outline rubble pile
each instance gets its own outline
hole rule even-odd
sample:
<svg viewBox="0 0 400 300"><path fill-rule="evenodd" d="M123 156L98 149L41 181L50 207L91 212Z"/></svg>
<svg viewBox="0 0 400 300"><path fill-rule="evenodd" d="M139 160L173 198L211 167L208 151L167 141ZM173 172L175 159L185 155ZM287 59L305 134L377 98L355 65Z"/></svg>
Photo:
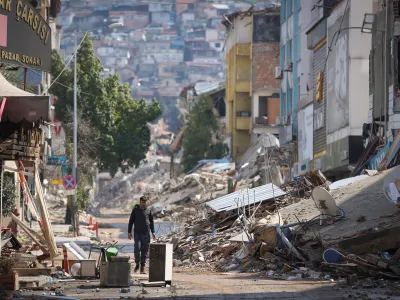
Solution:
<svg viewBox="0 0 400 300"><path fill-rule="evenodd" d="M321 186L329 190L329 183L323 175L318 172L314 172L281 188L288 192L285 196L265 201L258 205L245 206L229 212L214 212L206 204L208 200L201 197L187 198L174 208L174 221L179 220L181 231L160 238L159 242L172 243L174 247L174 267L225 272L256 272L275 279L296 280L300 279L331 280L346 280L350 285L362 278L371 278L400 279L400 244L393 249L385 248L385 244L394 245L386 242L380 247L366 248L359 255L341 249L339 240L334 243L321 234L326 230L336 230L340 236L341 226L345 226L348 218L340 206L336 215L323 217L308 193L316 186ZM209 182L198 174L194 176L188 176L174 185L166 184L167 190L177 190L191 186L203 186L207 190L223 183ZM372 179L368 182L358 181L351 186L347 183L332 185L332 192L338 202L347 200L346 195L353 196L360 185L371 185ZM297 211L291 208L305 203L313 206L314 213L305 220L301 214L302 208ZM354 222L363 222L359 217ZM372 232L367 230L362 233Z"/></svg>
<svg viewBox="0 0 400 300"><path fill-rule="evenodd" d="M94 208L98 210L104 208L118 207L122 209L129 210L134 202L134 198L139 198L145 189L151 189L155 192L159 191L162 182L166 182L169 178L169 175L165 172L159 171L157 167L157 160L151 160L138 168L127 174L117 174L115 179L109 182L106 186L102 188L96 196L92 204ZM113 202L109 200L113 198Z"/></svg>

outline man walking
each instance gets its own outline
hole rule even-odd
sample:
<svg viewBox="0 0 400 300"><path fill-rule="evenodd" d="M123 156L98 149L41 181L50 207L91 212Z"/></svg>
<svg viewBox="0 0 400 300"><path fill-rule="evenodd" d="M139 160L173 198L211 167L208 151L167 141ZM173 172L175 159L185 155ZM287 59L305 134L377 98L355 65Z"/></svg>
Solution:
<svg viewBox="0 0 400 300"><path fill-rule="evenodd" d="M132 227L134 224L134 246L135 262L136 264L134 272L138 272L140 265L140 273L145 274L144 267L145 269L146 256L149 248L150 238L150 230L154 240L156 238L155 234L153 218L151 211L147 206L147 200L148 200L146 196L141 196L140 199L140 205L136 205L132 211L129 221L128 230L128 239L132 240Z"/></svg>

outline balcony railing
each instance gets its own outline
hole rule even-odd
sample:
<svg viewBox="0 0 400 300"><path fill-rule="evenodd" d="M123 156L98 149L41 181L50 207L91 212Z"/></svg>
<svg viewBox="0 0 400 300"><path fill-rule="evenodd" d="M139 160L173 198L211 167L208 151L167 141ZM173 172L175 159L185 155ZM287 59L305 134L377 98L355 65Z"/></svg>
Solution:
<svg viewBox="0 0 400 300"><path fill-rule="evenodd" d="M261 125L268 125L269 123L268 124L268 119L261 117L256 117L255 119L255 123Z"/></svg>

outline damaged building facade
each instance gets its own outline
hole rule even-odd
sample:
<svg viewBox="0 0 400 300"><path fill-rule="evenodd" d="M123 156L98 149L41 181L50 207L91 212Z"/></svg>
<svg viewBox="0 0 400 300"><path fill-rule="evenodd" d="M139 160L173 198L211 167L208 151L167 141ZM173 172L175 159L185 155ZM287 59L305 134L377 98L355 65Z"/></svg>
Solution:
<svg viewBox="0 0 400 300"><path fill-rule="evenodd" d="M371 34L360 32L365 14L372 13L373 1L350 0L346 1L335 0L291 1L281 1L281 35L280 66L276 70L276 77L281 78L280 97L281 104L280 127L280 138L281 146L293 151L295 162L292 166L292 177L302 175L311 170L321 170L332 179L340 179L350 174L351 166L356 164L363 149L362 129L368 115L368 108L365 104L368 97L368 62L371 45Z"/></svg>
<svg viewBox="0 0 400 300"><path fill-rule="evenodd" d="M392 141L400 128L400 67L400 16L399 1L393 0L388 1L376 0L373 13L370 18L372 25L372 37L370 59L370 84L368 124L366 130L371 134L379 134L387 137L388 141Z"/></svg>
<svg viewBox="0 0 400 300"><path fill-rule="evenodd" d="M250 146L259 137L264 134L279 134L279 128L275 125L280 113L279 104L279 82L272 73L279 60L279 38L280 34L279 17L279 10L272 8L266 10L237 12L227 16L223 23L227 29L227 35L225 48L226 56L226 87L227 133L231 136L231 153L234 160L239 161Z"/></svg>

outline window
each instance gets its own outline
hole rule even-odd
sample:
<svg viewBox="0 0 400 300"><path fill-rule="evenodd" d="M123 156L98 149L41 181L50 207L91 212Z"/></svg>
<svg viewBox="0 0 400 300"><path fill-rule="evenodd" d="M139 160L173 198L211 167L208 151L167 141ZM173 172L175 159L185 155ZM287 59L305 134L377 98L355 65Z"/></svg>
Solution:
<svg viewBox="0 0 400 300"><path fill-rule="evenodd" d="M188 9L192 10L195 9L195 4L191 3L192 4L188 4Z"/></svg>
<svg viewBox="0 0 400 300"><path fill-rule="evenodd" d="M263 123L268 124L268 97L264 96L260 96L259 99L259 112L258 117L263 119Z"/></svg>
<svg viewBox="0 0 400 300"><path fill-rule="evenodd" d="M215 47L219 48L220 46L221 48L221 43L215 43Z"/></svg>
<svg viewBox="0 0 400 300"><path fill-rule="evenodd" d="M286 47L286 55L284 63L287 61L285 60L292 60L292 40L291 40L287 42Z"/></svg>
<svg viewBox="0 0 400 300"><path fill-rule="evenodd" d="M283 111L281 115L284 116L288 115L287 114L287 104L286 93L284 93L282 94L283 102Z"/></svg>
<svg viewBox="0 0 400 300"><path fill-rule="evenodd" d="M286 0L282 0L281 3L281 23L283 23L286 19L286 13L285 15L286 9Z"/></svg>
<svg viewBox="0 0 400 300"><path fill-rule="evenodd" d="M299 75L298 80L298 103L300 101L301 95L301 86L300 81L301 77Z"/></svg>
<svg viewBox="0 0 400 300"><path fill-rule="evenodd" d="M299 59L297 60L301 60L301 55L302 47L301 49L302 45L302 36L304 35L299 35L296 37L298 40L298 45Z"/></svg>

